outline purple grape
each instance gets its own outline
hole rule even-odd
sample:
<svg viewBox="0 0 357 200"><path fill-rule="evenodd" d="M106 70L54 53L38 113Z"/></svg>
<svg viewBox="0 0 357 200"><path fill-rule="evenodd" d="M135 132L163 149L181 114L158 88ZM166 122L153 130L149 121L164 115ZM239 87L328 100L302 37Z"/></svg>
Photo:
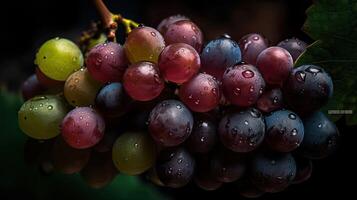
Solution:
<svg viewBox="0 0 357 200"><path fill-rule="evenodd" d="M25 101L26 100L31 99L31 98L36 96L42 94L42 91L43 93L45 89L44 88L40 83L36 75L37 74L33 74L24 81L21 88L22 95Z"/></svg>
<svg viewBox="0 0 357 200"><path fill-rule="evenodd" d="M179 101L175 100L165 100L156 105L154 109L151 112L149 118L149 130L154 140L160 144L164 146L176 146L182 143L190 136L193 126L193 117L191 113L185 105Z"/></svg>
<svg viewBox="0 0 357 200"><path fill-rule="evenodd" d="M128 63L123 48L119 43L109 42L107 43L99 44L90 50L87 56L86 61L86 65L89 72L94 79L102 83L115 82L121 81L124 73Z"/></svg>
<svg viewBox="0 0 357 200"><path fill-rule="evenodd" d="M194 181L197 186L202 189L207 191L211 191L216 190L222 186L224 184L221 182L216 180L212 175L210 165L210 158L211 157L203 155L205 156L201 156L196 159L196 168L194 177Z"/></svg>
<svg viewBox="0 0 357 200"><path fill-rule="evenodd" d="M254 105L258 99L261 94L262 94L265 87L265 83L263 78L257 68L252 65L244 64L238 64L226 70L223 76L222 83L222 87L223 93L226 99L233 104L239 106L246 107Z"/></svg>
<svg viewBox="0 0 357 200"><path fill-rule="evenodd" d="M285 49L290 53L294 61L296 61L299 56L305 51L308 45L304 42L300 40L297 38L290 38L292 39L287 39L280 42L277 46Z"/></svg>
<svg viewBox="0 0 357 200"><path fill-rule="evenodd" d="M298 115L291 111L287 110L279 110L272 113L265 117L266 127L265 141L270 149L280 152L289 152L294 150L299 147L304 137L304 127L302 122Z"/></svg>
<svg viewBox="0 0 357 200"><path fill-rule="evenodd" d="M250 178L253 184L260 190L264 192L274 193L279 192L287 188L292 182L296 174L296 164L294 159L291 154L285 153L275 153L265 152L264 154L262 153L255 155L252 161L250 171Z"/></svg>
<svg viewBox="0 0 357 200"><path fill-rule="evenodd" d="M173 188L178 188L183 186L187 184L192 178L194 173L195 167L195 160L185 149L181 147L182 148L172 148L166 149L160 153L157 161L156 166L157 175L164 185Z"/></svg>
<svg viewBox="0 0 357 200"><path fill-rule="evenodd" d="M242 52L242 60L247 63L249 64L256 65L256 61L259 54L269 46L269 41L263 36L259 34L255 33L251 33L242 37L239 42L239 45Z"/></svg>
<svg viewBox="0 0 357 200"><path fill-rule="evenodd" d="M210 41L203 50L201 54L201 60L202 64L201 71L210 74L220 81L226 69L240 62L241 60L241 52L239 47L237 43L228 37L222 37L215 40Z"/></svg>
<svg viewBox="0 0 357 200"><path fill-rule="evenodd" d="M192 78L190 81L186 82L180 87L179 94L181 101L185 103L192 111L197 112L207 112L213 109L218 106L221 98L221 94L220 89L218 82L214 78L214 77L208 74L199 73L199 74Z"/></svg>
<svg viewBox="0 0 357 200"><path fill-rule="evenodd" d="M221 119L218 130L220 139L224 146L231 150L235 152L249 152L255 150L262 142L264 138L265 130L265 126L264 119L261 113L257 110L253 108L248 109L243 111L227 114Z"/></svg>
<svg viewBox="0 0 357 200"><path fill-rule="evenodd" d="M284 99L290 108L296 112L300 115L305 116L310 114L315 111L319 110L320 108L326 104L331 97L333 93L333 83L331 78L328 73L324 71L321 67L313 65L303 65L296 68L291 72L289 77L285 84L283 89Z"/></svg>
<svg viewBox="0 0 357 200"><path fill-rule="evenodd" d="M164 35L166 32L169 26L174 23L178 21L185 20L189 20L189 18L185 16L181 15L174 15L170 16L162 20L158 26L157 29L160 33Z"/></svg>
<svg viewBox="0 0 357 200"><path fill-rule="evenodd" d="M282 89L276 88L268 90L267 90L263 92L263 93L259 98L256 104L257 108L261 111L267 113L280 109L282 109L284 106L283 99L283 95L281 90Z"/></svg>

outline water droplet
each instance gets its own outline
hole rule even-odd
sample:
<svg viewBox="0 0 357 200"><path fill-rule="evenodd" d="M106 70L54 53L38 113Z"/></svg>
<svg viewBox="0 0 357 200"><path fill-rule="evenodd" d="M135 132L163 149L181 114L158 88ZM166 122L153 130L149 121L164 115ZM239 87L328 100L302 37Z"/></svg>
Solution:
<svg viewBox="0 0 357 200"><path fill-rule="evenodd" d="M254 92L254 86L251 86L249 90L250 92Z"/></svg>
<svg viewBox="0 0 357 200"><path fill-rule="evenodd" d="M206 53L209 53L210 49L208 46L206 49Z"/></svg>
<svg viewBox="0 0 357 200"><path fill-rule="evenodd" d="M274 165L276 164L276 161L275 160L271 160L271 164Z"/></svg>
<svg viewBox="0 0 357 200"><path fill-rule="evenodd" d="M177 109L181 109L183 107L179 104L177 104L176 107Z"/></svg>
<svg viewBox="0 0 357 200"><path fill-rule="evenodd" d="M89 124L89 123L87 122L85 123L88 128Z"/></svg>
<svg viewBox="0 0 357 200"><path fill-rule="evenodd" d="M51 105L49 105L47 106L48 110L52 110L53 108L53 106Z"/></svg>
<svg viewBox="0 0 357 200"><path fill-rule="evenodd" d="M156 33L154 32L149 33L154 37L156 37Z"/></svg>
<svg viewBox="0 0 357 200"><path fill-rule="evenodd" d="M114 55L114 52L112 51L109 53L112 55Z"/></svg>
<svg viewBox="0 0 357 200"><path fill-rule="evenodd" d="M231 39L231 36L226 33L225 33L221 35L221 38L224 38Z"/></svg>
<svg viewBox="0 0 357 200"><path fill-rule="evenodd" d="M193 102L197 105L200 103L200 100L198 99Z"/></svg>
<svg viewBox="0 0 357 200"><path fill-rule="evenodd" d="M311 73L315 75L320 72L321 72L321 69L320 69L315 66L311 66L306 69L304 70L307 72Z"/></svg>
<svg viewBox="0 0 357 200"><path fill-rule="evenodd" d="M59 40L60 38L61 37L56 37L55 40Z"/></svg>
<svg viewBox="0 0 357 200"><path fill-rule="evenodd" d="M294 128L291 132L293 136L296 136L297 134L297 129Z"/></svg>
<svg viewBox="0 0 357 200"><path fill-rule="evenodd" d="M79 79L77 78L76 77L74 81L77 83L79 82Z"/></svg>
<svg viewBox="0 0 357 200"><path fill-rule="evenodd" d="M183 159L181 158L179 158L177 162L179 163L179 164L183 162Z"/></svg>
<svg viewBox="0 0 357 200"><path fill-rule="evenodd" d="M239 88L235 88L234 90L234 94L237 96L241 94L241 89Z"/></svg>
<svg viewBox="0 0 357 200"><path fill-rule="evenodd" d="M80 116L80 120L83 120L83 116Z"/></svg>
<svg viewBox="0 0 357 200"><path fill-rule="evenodd" d="M191 93L188 98L191 99L193 98L193 95Z"/></svg>
<svg viewBox="0 0 357 200"><path fill-rule="evenodd" d="M201 137L200 140L202 142L204 142L205 138L206 137Z"/></svg>
<svg viewBox="0 0 357 200"><path fill-rule="evenodd" d="M139 146L138 143L135 143L134 146L136 148L140 147Z"/></svg>
<svg viewBox="0 0 357 200"><path fill-rule="evenodd" d="M236 127L232 129L232 135L234 136L238 133L238 129Z"/></svg>
<svg viewBox="0 0 357 200"><path fill-rule="evenodd" d="M288 117L293 120L297 119L296 118L296 115L293 113L289 113Z"/></svg>
<svg viewBox="0 0 357 200"><path fill-rule="evenodd" d="M259 36L254 36L253 39L254 40L256 41L259 40Z"/></svg>
<svg viewBox="0 0 357 200"><path fill-rule="evenodd" d="M170 174L171 174L173 169L171 167L169 168L167 173Z"/></svg>
<svg viewBox="0 0 357 200"><path fill-rule="evenodd" d="M262 86L259 90L259 94L263 94L264 88Z"/></svg>
<svg viewBox="0 0 357 200"><path fill-rule="evenodd" d="M217 89L216 88L212 88L212 90L211 90L214 95L218 94L217 93Z"/></svg>
<svg viewBox="0 0 357 200"><path fill-rule="evenodd" d="M39 107L42 107L43 105L43 103L41 103L40 102Z"/></svg>
<svg viewBox="0 0 357 200"><path fill-rule="evenodd" d="M304 82L306 77L306 76L305 72L301 71L297 71L299 72L296 72L295 76L296 80L298 80L300 82Z"/></svg>
<svg viewBox="0 0 357 200"><path fill-rule="evenodd" d="M249 125L248 121L246 119L244 122L245 125Z"/></svg>
<svg viewBox="0 0 357 200"><path fill-rule="evenodd" d="M318 125L318 128L321 128L322 126L322 124L320 122Z"/></svg>
<svg viewBox="0 0 357 200"><path fill-rule="evenodd" d="M257 118L261 117L261 113L256 109L254 108L250 110L250 114L254 117Z"/></svg>
<svg viewBox="0 0 357 200"><path fill-rule="evenodd" d="M254 77L254 72L250 70L246 70L242 72L243 77L246 78L250 78Z"/></svg>
<svg viewBox="0 0 357 200"><path fill-rule="evenodd" d="M278 103L278 97L276 95L273 99L273 103L276 104Z"/></svg>

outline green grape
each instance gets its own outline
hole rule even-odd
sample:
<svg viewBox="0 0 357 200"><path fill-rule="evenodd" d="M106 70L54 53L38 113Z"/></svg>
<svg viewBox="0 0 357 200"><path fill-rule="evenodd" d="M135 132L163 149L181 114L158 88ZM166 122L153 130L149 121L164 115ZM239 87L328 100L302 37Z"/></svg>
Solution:
<svg viewBox="0 0 357 200"><path fill-rule="evenodd" d="M101 84L93 79L90 75L87 69L83 68L79 70L70 75L66 81L64 87L64 95L66 99L71 105L76 106L85 106L94 105L94 103L96 96L98 92L101 87Z"/></svg>
<svg viewBox="0 0 357 200"><path fill-rule="evenodd" d="M56 39L51 39L45 42L40 48L36 55L35 64L37 64L42 72L47 76L52 79L60 81L64 81L71 74L76 70L80 69L83 65L84 60L81 52L79 48L76 44L69 40L62 38L54 38Z"/></svg>
<svg viewBox="0 0 357 200"><path fill-rule="evenodd" d="M156 151L155 144L151 138L147 133L137 132L128 132L123 134L118 138L114 144L113 149L112 155L114 163L118 170L122 173L130 175L137 175L142 173L149 169L154 164L156 156Z"/></svg>
<svg viewBox="0 0 357 200"><path fill-rule="evenodd" d="M158 63L158 58L161 52L165 48L165 43L163 38L161 34L156 30L150 27L138 27L131 31L128 36L125 42L124 47L125 52L127 57L131 63L134 63L142 61L149 61L154 63Z"/></svg>
<svg viewBox="0 0 357 200"><path fill-rule="evenodd" d="M45 96L37 96L25 102L20 109L18 113L18 119L19 125L22 131L26 134L32 138L39 139L49 139L54 137L60 134L60 125L63 119L69 110L65 100L58 96L52 95Z"/></svg>
<svg viewBox="0 0 357 200"><path fill-rule="evenodd" d="M88 46L87 44L86 50L88 51L94 47L95 46L99 44L105 43L107 40L107 38L105 34L101 33L98 38L91 38L88 42Z"/></svg>

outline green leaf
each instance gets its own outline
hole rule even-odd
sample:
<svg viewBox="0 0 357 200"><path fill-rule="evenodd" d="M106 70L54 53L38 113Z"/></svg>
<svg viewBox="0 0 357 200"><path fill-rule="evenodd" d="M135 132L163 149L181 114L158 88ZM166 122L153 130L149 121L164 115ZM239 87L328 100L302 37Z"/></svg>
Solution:
<svg viewBox="0 0 357 200"><path fill-rule="evenodd" d="M48 199L61 200L67 199L106 200L118 199L125 200L138 199L159 200L168 198L158 192L155 187L142 181L138 177L120 175L109 185L102 189L93 189L88 187L78 174L74 175L65 175L57 173L47 176L41 174L38 169L27 166L24 161L23 148L27 137L19 130L17 120L17 112L23 102L20 97L0 89L0 120L1 126L0 155L1 159L0 172L1 181L0 182L0 190L5 191L12 196L11 192L25 192L38 200L44 200ZM0 196L7 195L3 191Z"/></svg>
<svg viewBox="0 0 357 200"><path fill-rule="evenodd" d="M314 64L322 66L332 77L334 84L334 93L332 98L324 110L335 120L345 115L348 124L357 124L357 35L357 0L316 0L312 6L306 11L307 19L302 29L313 39L317 41L309 46L305 52L296 61L295 66L299 66L303 64ZM352 112L352 114L347 113L343 114L331 114L331 111L346 112Z"/></svg>

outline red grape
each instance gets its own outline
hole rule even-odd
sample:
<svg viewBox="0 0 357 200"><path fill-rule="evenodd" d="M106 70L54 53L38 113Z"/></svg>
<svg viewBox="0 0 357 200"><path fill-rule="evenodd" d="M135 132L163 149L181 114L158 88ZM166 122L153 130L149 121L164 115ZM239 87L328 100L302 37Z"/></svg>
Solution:
<svg viewBox="0 0 357 200"><path fill-rule="evenodd" d="M102 83L112 82L116 82L121 81L123 75L127 66L128 61L127 60L123 48L120 44L112 42L107 43L99 44L90 50L86 59L86 65L91 76L96 80Z"/></svg>
<svg viewBox="0 0 357 200"><path fill-rule="evenodd" d="M153 99L160 95L160 94L164 88L164 81L161 77L158 69L155 64L148 62L140 62L131 65L125 72L123 79L123 84L125 89L129 96L135 100L142 101L148 101Z"/></svg>
<svg viewBox="0 0 357 200"><path fill-rule="evenodd" d="M158 26L157 29L161 34L165 34L168 28L168 26L169 26L174 23L178 21L184 20L188 20L190 19L185 16L181 15L175 15L168 17L162 20Z"/></svg>
<svg viewBox="0 0 357 200"><path fill-rule="evenodd" d="M186 82L180 87L179 94L181 101L185 103L190 109L196 112L205 112L209 111L218 106L221 97L219 85L212 75L200 73L190 80L191 81Z"/></svg>
<svg viewBox="0 0 357 200"><path fill-rule="evenodd" d="M158 64L160 71L165 79L176 83L181 84L191 79L199 70L201 64L199 55L195 49L188 45L183 43L177 43L169 45L164 49L160 55Z"/></svg>
<svg viewBox="0 0 357 200"><path fill-rule="evenodd" d="M167 45L177 43L185 43L192 46L194 48L195 48L197 52L201 52L201 51L203 44L203 36L202 32L198 26L196 24L189 20L180 20L182 21L177 21L168 26L167 30L164 34L164 38Z"/></svg>
<svg viewBox="0 0 357 200"><path fill-rule="evenodd" d="M62 135L64 139L71 147L79 149L83 149L87 148L92 147L98 143L102 139L104 135L105 126L105 122L103 118L93 109L88 107L77 107L68 113L64 119L61 126L62 130Z"/></svg>
<svg viewBox="0 0 357 200"><path fill-rule="evenodd" d="M262 51L259 55L257 59L257 63L256 64L264 79L268 85L276 86L280 86L281 87L282 85L288 77L293 67L293 60L289 52L286 50L282 48L278 47L271 47Z"/></svg>
<svg viewBox="0 0 357 200"><path fill-rule="evenodd" d="M242 64L240 65L236 65L232 67L227 69L223 76L222 82L222 86L223 92L226 98L230 102L235 105L246 107L250 106L255 104L261 94L262 94L265 87L265 83L263 78L257 68L252 65L246 64Z"/></svg>
<svg viewBox="0 0 357 200"><path fill-rule="evenodd" d="M240 48L242 52L242 60L245 62L249 64L256 65L256 61L258 56L264 49L268 48L269 44L268 40L263 36L259 34L255 33L251 33L244 36L240 39L239 44Z"/></svg>

